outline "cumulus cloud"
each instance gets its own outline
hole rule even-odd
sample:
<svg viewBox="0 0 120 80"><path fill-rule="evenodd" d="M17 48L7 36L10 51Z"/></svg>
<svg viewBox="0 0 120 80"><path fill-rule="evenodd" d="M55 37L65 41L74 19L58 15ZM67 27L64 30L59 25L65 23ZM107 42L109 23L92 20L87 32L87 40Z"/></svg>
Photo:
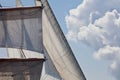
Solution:
<svg viewBox="0 0 120 80"><path fill-rule="evenodd" d="M120 5L120 0L115 0L117 1L111 0L84 0L77 8L70 10L68 15L65 18L68 30L67 37L70 40L76 41L80 41L91 47L95 49L95 55L94 53L95 58L100 59L109 60L113 62L110 65L110 67L112 71L112 73L116 78L118 80L120 79L119 75L120 73L120 37L120 10L119 3Z"/></svg>
<svg viewBox="0 0 120 80"><path fill-rule="evenodd" d="M112 62L110 65L111 71L112 69L112 73L116 78L118 80L120 79L119 73L120 75L120 47L116 47L106 46L102 48L100 48L97 52L96 51L94 56L98 59L101 59L113 61Z"/></svg>

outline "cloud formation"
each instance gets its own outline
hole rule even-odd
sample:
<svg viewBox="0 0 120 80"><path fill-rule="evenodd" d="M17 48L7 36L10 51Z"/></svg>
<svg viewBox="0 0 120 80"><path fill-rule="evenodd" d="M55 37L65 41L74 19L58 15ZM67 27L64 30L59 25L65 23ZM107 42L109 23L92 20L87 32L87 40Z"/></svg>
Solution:
<svg viewBox="0 0 120 80"><path fill-rule="evenodd" d="M115 0L117 1L111 0L84 0L77 8L70 10L69 15L65 16L67 17L65 18L68 30L67 37L70 40L76 41L80 41L91 47L95 49L95 53L94 56L98 59L103 59L112 61L112 63L110 66L112 73L116 78L118 80L120 79L119 75L120 73L120 37L120 10L119 3L120 5L120 0Z"/></svg>

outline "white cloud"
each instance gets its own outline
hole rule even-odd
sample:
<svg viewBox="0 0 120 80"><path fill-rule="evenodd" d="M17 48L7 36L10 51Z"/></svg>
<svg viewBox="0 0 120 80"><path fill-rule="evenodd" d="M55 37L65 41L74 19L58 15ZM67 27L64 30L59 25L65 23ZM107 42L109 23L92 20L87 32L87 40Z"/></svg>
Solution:
<svg viewBox="0 0 120 80"><path fill-rule="evenodd" d="M94 55L97 59L101 59L113 61L112 62L110 65L111 71L112 69L112 73L116 78L118 80L120 79L119 73L120 75L120 47L116 47L106 46L102 48L100 48L97 52L96 51Z"/></svg>
<svg viewBox="0 0 120 80"><path fill-rule="evenodd" d="M120 47L116 47L106 46L102 48L100 48L97 52L96 51L94 56L98 59L102 59L111 60L119 60L120 58L119 59L120 55Z"/></svg>
<svg viewBox="0 0 120 80"><path fill-rule="evenodd" d="M67 28L68 28L67 38L70 40L76 41L80 41L91 47L95 49L95 55L94 55L97 59L101 59L113 61L112 62L110 66L110 67L114 76L115 76L117 80L120 80L119 74L120 74L120 38L120 10L119 3L120 5L120 0L84 0L82 4L80 4L77 8L70 10L69 15L67 15L65 19L66 19Z"/></svg>

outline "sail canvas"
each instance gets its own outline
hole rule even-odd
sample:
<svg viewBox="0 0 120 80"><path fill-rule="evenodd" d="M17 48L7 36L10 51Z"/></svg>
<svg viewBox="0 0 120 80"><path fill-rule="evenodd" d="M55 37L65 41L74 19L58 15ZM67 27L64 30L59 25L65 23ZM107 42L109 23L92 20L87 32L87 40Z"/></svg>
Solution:
<svg viewBox="0 0 120 80"><path fill-rule="evenodd" d="M44 46L46 49L50 57L53 62L54 65L59 73L59 74L63 80L86 80L86 79L76 59L68 43L67 42L67 41L61 29L60 28L60 27L51 9L48 2L46 1L48 0L41 0L45 7L43 11L42 18L43 18L43 22L42 23L44 27L43 28L43 40Z"/></svg>
<svg viewBox="0 0 120 80"><path fill-rule="evenodd" d="M0 59L0 76L0 80L40 80L41 76L42 69L44 60L44 58L42 57L38 59L37 57L33 58L34 57L30 58L30 57L26 59L27 58L23 58L23 52L25 49L27 53L31 51L33 51L32 53L34 54L38 52L39 54L44 52L43 51L42 37L41 16L42 8L40 7L27 7L23 8L1 8L0 11L0 47L3 47L7 48L8 55L9 59Z"/></svg>
<svg viewBox="0 0 120 80"><path fill-rule="evenodd" d="M1 33L0 40L0 46L3 47L12 48L25 49L38 52L43 53L42 35L42 22L41 24L42 20L41 16L42 14L42 9L39 7L29 7L25 8L14 8L0 9L0 35Z"/></svg>
<svg viewBox="0 0 120 80"><path fill-rule="evenodd" d="M22 50L23 51L25 56L24 58L35 58L35 57L40 58L42 57L42 59L44 54L45 58L46 56L46 60L43 66L41 77L41 79L39 80L86 80L86 79L76 59L69 45L66 40L64 35L51 9L47 1L48 0L41 0L41 3L39 0L35 0L36 4L36 7L44 5L44 9L43 7L41 14L42 18L41 22L42 26L42 30L43 44L44 46L43 51L45 53L42 55L38 53L30 51L24 50ZM15 58L15 57L19 58L23 58L23 57L20 52L21 50L17 49L14 49L8 48L9 58ZM13 51L14 52L17 52L18 55L14 55ZM19 2L18 8L20 4L21 5L23 5ZM29 23L28 25L25 26L29 26ZM39 4L42 3L42 5ZM16 0L19 1L21 0Z"/></svg>

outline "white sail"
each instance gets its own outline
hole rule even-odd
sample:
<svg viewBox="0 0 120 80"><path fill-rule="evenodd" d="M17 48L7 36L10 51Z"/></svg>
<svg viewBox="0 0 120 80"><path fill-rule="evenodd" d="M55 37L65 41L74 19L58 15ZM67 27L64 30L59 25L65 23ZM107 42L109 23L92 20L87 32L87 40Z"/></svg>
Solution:
<svg viewBox="0 0 120 80"><path fill-rule="evenodd" d="M44 64L43 67L42 71L41 78L40 80L61 80L61 79L53 64L50 59L48 55L47 56L47 52L45 50L45 55L41 54L36 52L26 50L22 50L23 52L22 51L21 53L21 49L16 49L8 48L8 52L9 58L25 58L23 57L28 58L44 58L44 56L46 56L47 59ZM36 3L37 6L40 6L41 3L38 1ZM21 75L20 77L22 77ZM24 56L23 54L24 53Z"/></svg>
<svg viewBox="0 0 120 80"><path fill-rule="evenodd" d="M70 49L69 45L66 40L61 30L59 25L56 20L54 15L53 14L52 10L51 10L47 1L48 0L41 0L42 4L45 6L42 12L42 20L43 36L43 42L45 49L44 49L45 51L44 52L47 60L45 61L43 69L41 79L39 80L86 80L84 74L83 74L81 69L76 60L71 49ZM40 58L38 57L42 57L44 56L38 53L31 52L24 50L23 51L26 58L36 57ZM14 49L10 49L8 51L9 53L9 57L17 57L15 56L19 57L17 58L22 57L21 54L17 55L13 55L12 50ZM37 7L38 6L40 5L36 3ZM36 2L38 2L37 0ZM19 51L18 53L20 53ZM17 49L16 50L17 52Z"/></svg>
<svg viewBox="0 0 120 80"><path fill-rule="evenodd" d="M23 58L23 55L21 54L21 50L19 49L7 48L8 56L10 58ZM16 7L23 7L23 5L21 1L22 0L16 0Z"/></svg>
<svg viewBox="0 0 120 80"><path fill-rule="evenodd" d="M42 35L42 19L41 14L42 16L42 11L41 7L26 7L24 8L10 8L2 9L1 7L0 12L1 12L0 15L0 35L1 33L0 40L0 47L17 48L21 49L25 49L38 52L42 53L43 52Z"/></svg>
<svg viewBox="0 0 120 80"><path fill-rule="evenodd" d="M33 62L31 63L31 62L27 62L23 63L22 67L24 65L28 66L27 67L27 68L25 67L19 68L19 66L13 66L12 65L13 69L11 72L15 74L16 73L20 73L18 74L16 74L17 75L10 77L12 76L5 77L7 76L3 77L2 75L2 79L0 76L0 80L3 80L1 79L6 80L40 80L41 76L42 68L43 62L41 63L42 60L38 60L38 61L36 60L37 58L40 59L44 59L43 52L42 54L43 50L39 51L40 49L38 50L33 50L33 49L30 51L28 51L30 48L28 50L18 49L9 48L7 49L8 55L8 56L11 60L11 58L15 59L13 58L17 59L16 58L20 59L23 58L29 59ZM18 26L22 26L27 27L26 30L28 33L28 35L26 35L23 37L21 38L25 38L22 40L26 42L23 42L24 44L25 45L29 47L29 46L33 46L34 47L31 47L35 49L35 47L41 46L41 48L42 50L43 48L41 44L42 42L42 34L38 34L41 33L41 20L40 20L41 18L36 20L35 17L31 17L31 15L30 15L28 19L25 17L24 16L22 20L21 18L21 25L18 23L17 25L11 24L14 26L18 28L20 27ZM35 15L38 13L33 14L34 13L34 11L26 15L32 14L33 15ZM22 2L21 4L18 2L17 1L17 6L18 8L20 4L21 6ZM29 43L27 42L31 42L28 40L31 40L32 43L32 45L28 45ZM34 57L36 61L36 62L34 65L33 63L34 61ZM30 37L26 37L28 38L24 37L29 35L30 36L32 37ZM33 36L36 40L33 40L32 38ZM27 65L27 63L30 64L33 64L33 65ZM39 33L36 34L37 30ZM33 18L34 19L29 19L29 18ZM37 43L36 42L41 42L39 43L35 44ZM39 41L35 41L37 40L38 40L41 40ZM39 15L42 13L38 14ZM24 23L25 25L22 24ZM39 46L34 46L37 45ZM35 51L37 52L32 52ZM36 22L37 20L37 24ZM19 35L18 37L20 37ZM33 41L34 41L33 43L32 41ZM25 71L26 70L28 71Z"/></svg>
<svg viewBox="0 0 120 80"><path fill-rule="evenodd" d="M29 57L32 58L43 58L43 54L39 53L26 50L16 49L11 48L7 48L9 58L21 58L25 57L29 58ZM23 7L21 0L16 0L16 7ZM35 25L36 21L35 23L33 22L31 22L35 24L32 24L33 25L35 26L36 24ZM27 26L31 26L31 24L30 25L25 25ZM33 31L34 28L32 28ZM35 30L34 32L32 31L34 34ZM35 37L37 35L36 33ZM31 14L30 12L29 14ZM24 55L23 53L24 51ZM29 23L28 22L28 24L29 24ZM39 25L38 26L39 28ZM35 38L34 37L34 39L35 39ZM42 41L42 40L41 39L41 41ZM23 51L23 52L22 53L22 51ZM31 57L31 56L32 56L33 57ZM27 57L27 56L28 56L28 57Z"/></svg>
<svg viewBox="0 0 120 80"><path fill-rule="evenodd" d="M56 69L48 54L48 53L45 48L44 51L46 53L44 53L47 60L45 62L43 68L42 75L40 80L62 80L62 79Z"/></svg>
<svg viewBox="0 0 120 80"><path fill-rule="evenodd" d="M22 58L24 56L19 52L22 50L19 49L7 48L7 52L9 53L7 53L9 58Z"/></svg>
<svg viewBox="0 0 120 80"><path fill-rule="evenodd" d="M60 78L58 71L57 73L56 69L53 64L46 50L44 48L44 57L43 54L38 53L25 50L23 50L26 58L44 58L45 55L46 59L46 60L43 66L43 68L41 78L40 80L61 80L61 76Z"/></svg>
<svg viewBox="0 0 120 80"><path fill-rule="evenodd" d="M53 14L51 9L50 8L48 3L47 0L41 0L45 7L44 6L42 17L43 17L42 21L43 19L42 23L43 21L42 25L43 23L43 40L44 46L46 49L52 61L63 80L86 80L83 73L82 72L82 71L79 66L70 48L61 30L59 25L56 20Z"/></svg>
<svg viewBox="0 0 120 80"><path fill-rule="evenodd" d="M56 70L56 69L53 64L50 58L49 57L49 56L45 50L45 55L35 52L24 50L23 51L26 58L44 58L44 56L46 56L46 60L47 59L43 65L42 74L41 75L41 79L39 80L61 80L61 78ZM20 50L18 49L13 49L9 48L8 50L9 58L22 58L25 56L22 55Z"/></svg>

